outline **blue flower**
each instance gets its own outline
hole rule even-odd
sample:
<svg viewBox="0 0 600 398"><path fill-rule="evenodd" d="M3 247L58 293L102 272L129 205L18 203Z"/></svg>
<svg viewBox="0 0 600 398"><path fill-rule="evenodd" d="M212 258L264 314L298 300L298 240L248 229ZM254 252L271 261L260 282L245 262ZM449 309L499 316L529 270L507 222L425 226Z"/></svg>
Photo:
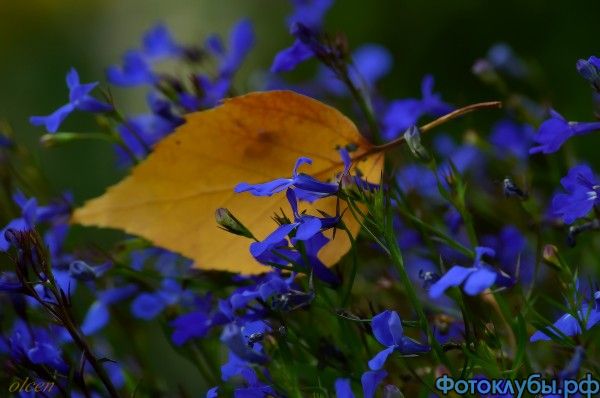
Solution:
<svg viewBox="0 0 600 398"><path fill-rule="evenodd" d="M66 77L66 82L69 89L69 102L61 107L51 114L47 116L31 116L30 123L36 126L45 125L48 132L52 133L56 132L66 117L75 110L97 113L109 112L113 110L112 106L103 102L98 101L88 94L99 84L97 82L82 84L80 82L79 76L75 68L71 68Z"/></svg>
<svg viewBox="0 0 600 398"><path fill-rule="evenodd" d="M297 38L292 45L276 54L270 71L274 73L287 72L293 70L297 65L313 57L315 53L313 48L299 37L298 26L301 25L307 30L313 33L320 30L324 16L327 11L333 4L333 0L293 0L294 8L294 12L288 19L288 25L291 33Z"/></svg>
<svg viewBox="0 0 600 398"><path fill-rule="evenodd" d="M448 113L453 110L453 107L444 102L441 98L441 95L433 92L434 80L430 74L423 78L421 89L423 98L419 99L411 98L393 101L389 105L383 117L384 132L384 137L389 140L396 138L401 133L411 126L416 125L419 119L425 115L437 117Z"/></svg>
<svg viewBox="0 0 600 398"><path fill-rule="evenodd" d="M355 396L352 391L350 381L350 379L342 378L338 378L337 380L336 378L334 385L336 396L336 398L354 398Z"/></svg>
<svg viewBox="0 0 600 398"><path fill-rule="evenodd" d="M162 25L157 25L144 34L142 50L129 50L123 55L123 66L112 66L108 68L106 73L108 81L113 84L119 86L134 86L146 84L153 84L157 82L158 78L152 70L152 66L155 62L170 58L177 57L183 54L183 50L172 38L167 28Z"/></svg>
<svg viewBox="0 0 600 398"><path fill-rule="evenodd" d="M167 278L162 281L160 289L154 292L144 292L137 296L131 303L131 310L133 315L137 318L147 320L153 319L157 316L166 308L179 302L191 299L191 292L184 290L176 280Z"/></svg>
<svg viewBox="0 0 600 398"><path fill-rule="evenodd" d="M596 204L600 203L600 186L597 178L592 171L587 165L579 165L570 169L567 175L561 179L561 184L567 193L559 193L555 194L552 200L551 210L554 215L563 219L564 223L571 224L576 220L586 216Z"/></svg>
<svg viewBox="0 0 600 398"><path fill-rule="evenodd" d="M262 347L260 343L254 344L248 344L248 337L256 333L265 333L271 329L262 321L256 321L250 322L244 325L240 326L234 322L225 326L222 332L220 339L234 355L236 359L247 362L263 364L269 359L262 351ZM224 381L233 375L225 371L223 373L223 368L229 369L226 363L222 369Z"/></svg>
<svg viewBox="0 0 600 398"><path fill-rule="evenodd" d="M526 237L514 226L506 226L496 235L489 235L481 237L481 243L488 247L492 248L496 253L496 258L499 264L506 273L514 277L518 275L519 279L522 283L528 283L532 281L535 261L534 255L530 247L528 247Z"/></svg>
<svg viewBox="0 0 600 398"><path fill-rule="evenodd" d="M80 281L90 281L102 275L109 269L112 267L112 264L109 262L93 267L89 265L85 262L81 260L74 260L69 265L69 276Z"/></svg>
<svg viewBox="0 0 600 398"><path fill-rule="evenodd" d="M291 71L296 68L297 65L313 57L313 50L307 45L298 39L296 39L292 45L276 54L271 68L271 72L278 73Z"/></svg>
<svg viewBox="0 0 600 398"><path fill-rule="evenodd" d="M229 42L226 49L217 36L212 36L207 39L207 47L219 62L218 74L221 79L230 79L239 68L255 42L254 30L251 22L247 19L242 19L234 25L229 36Z"/></svg>
<svg viewBox="0 0 600 398"><path fill-rule="evenodd" d="M528 73L527 68L523 61L516 55L511 47L505 43L497 43L488 50L487 57L487 61L497 70L505 73L514 77L525 77Z"/></svg>
<svg viewBox="0 0 600 398"><path fill-rule="evenodd" d="M383 367L389 355L396 351L405 356L411 356L430 351L430 346L421 344L414 340L404 335L400 317L396 311L387 310L373 317L371 324L373 333L378 342L387 347L369 361L369 368L372 370L378 370Z"/></svg>
<svg viewBox="0 0 600 398"><path fill-rule="evenodd" d="M600 58L594 56L590 56L587 60L581 59L577 61L576 66L578 73L592 85L596 90L600 90Z"/></svg>
<svg viewBox="0 0 600 398"><path fill-rule="evenodd" d="M538 331L533 334L530 339L530 342L534 342L542 340L546 341L555 338L559 338L563 335L570 336L580 335L582 332L581 326L579 320L582 320L586 331L590 329L600 322L600 291L596 291L594 294L594 304L583 303L577 312L577 317L576 317L569 313L565 314L556 321L553 325L553 327L543 331ZM556 330L560 331L561 334L557 333Z"/></svg>
<svg viewBox="0 0 600 398"><path fill-rule="evenodd" d="M240 67L255 42L255 37L252 24L248 19L243 19L234 25L229 36L229 42L226 48L217 35L209 36L206 42L206 46L208 50L218 60L218 72L215 77L209 77L205 75L196 75L196 81L202 93L202 98L195 99L191 96L184 97L185 103L191 110L195 110L201 107L209 108L215 106L225 97L229 94L234 74Z"/></svg>
<svg viewBox="0 0 600 398"><path fill-rule="evenodd" d="M138 289L136 285L132 284L130 284L123 286L109 289L99 292L97 300L93 302L85 316L81 326L81 329L84 335L90 335L95 333L102 329L108 322L110 317L109 306L126 299L133 295Z"/></svg>
<svg viewBox="0 0 600 398"><path fill-rule="evenodd" d="M287 19L288 26L292 26L296 23L301 23L312 28L318 28L322 25L324 17L328 10L330 9L334 2L333 0L290 0L293 4L294 8L293 12Z"/></svg>
<svg viewBox="0 0 600 398"><path fill-rule="evenodd" d="M326 217L322 218L298 213L297 200L293 189L288 189L286 195L292 208L295 222L288 224L282 224L273 232L262 241L252 243L250 247L250 251L253 256L257 258L261 256L265 251L270 249L277 245L294 231L293 241L305 241L310 239L322 230L330 228L336 225L339 221L339 217Z"/></svg>
<svg viewBox="0 0 600 398"><path fill-rule="evenodd" d="M110 83L119 86L127 87L147 84L155 84L159 79L153 74L152 67L139 51L133 50L129 50L123 56L123 66L110 66L106 72L107 78Z"/></svg>
<svg viewBox="0 0 600 398"><path fill-rule="evenodd" d="M174 328L171 338L174 343L179 346L193 338L202 338L215 326L219 324L219 317L211 313L211 300L209 295L195 300L195 309L191 312L179 316L170 322L170 326Z"/></svg>
<svg viewBox="0 0 600 398"><path fill-rule="evenodd" d="M60 339L61 335L54 330L49 330L29 325L18 319L13 326L11 333L0 344L0 352L8 353L14 360L25 364L29 362L36 365L44 365L63 373L68 370L68 365L64 362Z"/></svg>
<svg viewBox="0 0 600 398"><path fill-rule="evenodd" d="M142 52L147 58L153 61L177 57L181 55L183 51L183 48L175 42L166 26L162 24L157 24L145 33L142 39Z"/></svg>
<svg viewBox="0 0 600 398"><path fill-rule="evenodd" d="M392 57L388 50L382 46L377 44L365 44L355 50L352 54L352 68L349 69L349 76L354 85L367 91L372 90L378 80L384 76L390 71L393 62ZM349 94L347 87L335 75L331 70L321 65L316 79L319 87L324 89L334 95L341 96L345 96Z"/></svg>
<svg viewBox="0 0 600 398"><path fill-rule="evenodd" d="M490 137L490 141L496 148L499 156L504 157L511 155L518 159L526 159L529 154L529 150L535 135L535 130L528 124L519 124L510 119L504 119L494 124Z"/></svg>
<svg viewBox="0 0 600 398"><path fill-rule="evenodd" d="M377 388L383 379L387 376L387 372L384 370L372 370L364 373L361 377L361 381L363 389L363 398L372 398L375 396L375 392Z"/></svg>
<svg viewBox="0 0 600 398"><path fill-rule="evenodd" d="M307 191L322 197L333 195L338 192L338 184L322 182L304 173L298 173L298 168L303 164L312 164L312 160L305 157L299 157L294 167L291 178L280 178L264 183L254 184L250 184L243 182L237 185L234 190L236 193L249 192L255 196L270 196L276 193L283 191L292 186L294 186L303 191Z"/></svg>
<svg viewBox="0 0 600 398"><path fill-rule="evenodd" d="M210 389L209 389L206 394L206 398L217 398L218 396L218 387L214 387Z"/></svg>
<svg viewBox="0 0 600 398"><path fill-rule="evenodd" d="M19 231L23 231L32 229L39 223L49 223L51 226L49 237L53 239L58 237L54 235L55 229L60 229L68 223L68 219L70 212L70 201L73 199L67 194L61 201L52 202L45 206L39 206L36 198L27 198L20 192L13 194L13 200L21 209L21 216L10 221L0 232L0 252L8 250L10 246L10 242L6 239L5 232L10 229ZM46 242L52 252L54 245L50 245L51 242Z"/></svg>
<svg viewBox="0 0 600 398"><path fill-rule="evenodd" d="M562 145L569 139L574 136L586 134L593 131L600 130L600 122L573 122L567 121L564 117L554 110L550 110L551 117L540 125L538 132L534 137L534 141L538 144L530 149L530 154L540 153L549 154L553 153L559 150Z"/></svg>
<svg viewBox="0 0 600 398"><path fill-rule="evenodd" d="M496 253L491 248L483 247L476 247L476 257L473 266L469 268L455 265L437 281L431 285L429 293L430 297L435 299L440 297L448 288L461 285L465 293L469 295L475 295L479 294L496 283L498 283L504 286L510 284L510 278L506 275L491 267L483 261L483 256L486 255L493 257Z"/></svg>
<svg viewBox="0 0 600 398"><path fill-rule="evenodd" d="M233 396L235 398L262 398L266 397L281 398L281 397L271 386L264 383L259 379L255 371L246 365L239 367L236 374L239 374L245 382L246 386L235 388Z"/></svg>

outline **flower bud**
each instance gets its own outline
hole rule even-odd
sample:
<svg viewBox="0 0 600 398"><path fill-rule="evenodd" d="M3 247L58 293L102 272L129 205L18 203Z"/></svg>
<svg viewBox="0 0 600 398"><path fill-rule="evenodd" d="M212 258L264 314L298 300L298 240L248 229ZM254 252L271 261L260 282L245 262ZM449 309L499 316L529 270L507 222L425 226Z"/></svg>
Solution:
<svg viewBox="0 0 600 398"><path fill-rule="evenodd" d="M77 260L70 263L69 268L69 273L71 277L77 280L82 281L90 281L96 279L96 274L93 268L85 262L80 260Z"/></svg>
<svg viewBox="0 0 600 398"><path fill-rule="evenodd" d="M215 212L215 218L220 227L225 230L231 233L249 238L254 239L253 235L227 208L218 208Z"/></svg>
<svg viewBox="0 0 600 398"><path fill-rule="evenodd" d="M555 268L560 269L561 269L560 260L559 262L558 253L558 248L554 245L548 244L544 246L542 254L543 260L549 265Z"/></svg>
<svg viewBox="0 0 600 398"><path fill-rule="evenodd" d="M421 139L420 130L415 126L410 126L404 133L404 138L409 148L415 157L419 160L424 162L428 162L431 158L430 154L422 144Z"/></svg>
<svg viewBox="0 0 600 398"><path fill-rule="evenodd" d="M576 66L578 73L585 79L598 91L600 91L600 58L593 56L586 60L581 59L577 61Z"/></svg>

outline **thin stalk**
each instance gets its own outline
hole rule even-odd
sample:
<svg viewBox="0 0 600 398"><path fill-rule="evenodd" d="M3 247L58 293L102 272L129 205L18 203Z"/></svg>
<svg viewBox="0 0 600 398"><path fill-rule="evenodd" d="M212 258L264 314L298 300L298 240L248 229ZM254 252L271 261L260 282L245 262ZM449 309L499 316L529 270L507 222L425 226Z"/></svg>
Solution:
<svg viewBox="0 0 600 398"><path fill-rule="evenodd" d="M72 320L70 314L66 309L63 312L64 317L62 318L65 327L75 342L83 352L87 361L89 362L112 398L118 398L119 395L116 389L106 371L100 362L96 358L91 349Z"/></svg>
<svg viewBox="0 0 600 398"><path fill-rule="evenodd" d="M474 111L482 109L498 109L502 107L502 102L498 101L489 101L480 103L472 104L456 110L438 118L438 119L424 125L419 128L421 134L428 132L434 128L444 124L449 121ZM403 144L405 140L403 135L398 138L385 144L374 146L362 153L351 159L355 162L361 160L374 154L387 151Z"/></svg>
<svg viewBox="0 0 600 398"><path fill-rule="evenodd" d="M414 308L418 318L421 330L427 335L428 340L439 359L448 369L453 369L444 351L435 338L428 324L425 312L413 286L404 264L403 258L398 245L393 228L393 224L389 218L385 223L384 237L386 241L392 262L398 272L401 282L405 289L410 301Z"/></svg>

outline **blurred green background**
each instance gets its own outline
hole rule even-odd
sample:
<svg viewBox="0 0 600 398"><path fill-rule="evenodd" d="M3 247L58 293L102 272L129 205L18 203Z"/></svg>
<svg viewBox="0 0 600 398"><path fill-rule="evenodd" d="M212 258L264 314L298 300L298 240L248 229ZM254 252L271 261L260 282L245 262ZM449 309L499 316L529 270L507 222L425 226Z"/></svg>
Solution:
<svg viewBox="0 0 600 398"><path fill-rule="evenodd" d="M126 49L137 46L143 31L158 21L166 22L178 40L184 43L202 42L207 33L214 32L225 34L237 19L247 16L254 21L257 34L257 45L238 78L238 85L243 89L251 71L268 68L274 53L291 42L283 20L290 7L286 0L171 0L69 1L37 0L14 2L3 0L0 4L0 117L12 125L18 140L33 150L56 192L68 189L73 191L78 202L102 192L107 185L121 177L112 165L112 149L105 143L80 143L44 150L37 142L43 130L29 125L27 119L32 114L47 114L65 102L66 92L64 77L69 67L74 66L79 70L83 81L104 80L104 67L120 62L120 56ZM538 71L537 85L543 87L544 99L573 120L591 118L591 101L586 83L576 74L574 64L577 59L600 53L597 26L600 5L599 1L551 2L541 0L484 2L480 1L378 1L344 0L337 3L327 16L327 31L346 32L352 48L369 41L384 44L393 54L395 65L393 72L383 81L382 90L389 98L419 95L420 80L425 73L434 73L437 88L451 103L460 104L490 99L496 94L481 84L470 72L473 61L485 54L490 45L499 41L507 42ZM144 88L131 90L115 89L122 108L133 113L144 111ZM94 127L89 117L73 115L65 125L69 131L88 131Z"/></svg>
<svg viewBox="0 0 600 398"><path fill-rule="evenodd" d="M104 83L104 67L120 62L121 54L129 48L137 47L144 31L157 22L165 22L181 43L201 43L209 32L226 34L230 26L241 17L249 16L255 24L257 45L238 77L238 91L243 92L257 69L268 69L275 53L292 42L283 20L291 8L285 0L154 0L68 1L46 0L14 1L0 0L0 119L9 123L18 140L29 148L44 172L55 195L67 189L73 191L77 203L102 193L107 186L119 180L123 172L115 168L112 148L104 142L76 143L44 150L38 142L43 130L29 125L28 116L49 113L65 102L67 93L63 77L71 66L78 68L83 82L99 80ZM481 1L384 1L344 0L337 3L327 17L327 31L347 33L351 48L370 41L383 44L392 52L395 63L394 71L382 81L381 89L388 99L420 95L420 80L425 73L433 73L436 78L436 87L449 102L458 105L497 98L497 94L470 73L473 61L484 55L492 44L504 40L536 70L535 92L543 92L533 99L552 104L571 120L590 120L593 116L588 84L576 74L575 65L576 59L600 54L598 29L600 1L552 2L539 0ZM153 347L146 352L150 367L170 380L200 389L191 366L164 366L165 362L174 363L175 353L165 347L159 328L147 328L152 332L137 337L139 347ZM145 88L130 90L114 89L121 108L130 114L145 111ZM67 131L91 131L94 122L88 116L72 115L65 124ZM597 137L584 137L576 144L593 159L595 145L600 143Z"/></svg>

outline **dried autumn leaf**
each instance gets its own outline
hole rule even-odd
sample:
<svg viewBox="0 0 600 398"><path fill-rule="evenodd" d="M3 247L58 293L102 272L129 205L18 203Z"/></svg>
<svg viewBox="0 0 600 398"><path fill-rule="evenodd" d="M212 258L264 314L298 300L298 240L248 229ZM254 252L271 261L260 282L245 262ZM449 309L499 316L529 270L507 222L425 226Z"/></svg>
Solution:
<svg viewBox="0 0 600 398"><path fill-rule="evenodd" d="M72 221L84 225L117 228L145 238L157 245L182 254L194 260L195 266L204 269L224 270L246 274L264 272L266 267L258 263L249 253L249 240L226 232L218 228L214 218L215 208L226 207L261 240L276 227L270 216L289 207L284 194L266 198L234 193L234 186L240 182L257 183L291 175L291 170L298 156L309 156L314 164L301 170L325 181L343 169L337 147L353 143L358 147L357 155L372 147L361 135L353 123L338 111L313 99L287 91L273 91L246 95L228 100L214 109L186 115L186 123L158 144L151 155L132 170L131 174L99 197L91 200L74 212ZM351 248L347 234L340 233L319 252L319 257L327 266L335 263ZM361 161L357 166L369 182L379 183L384 155L376 155ZM315 202L319 209L335 215L335 198L328 198ZM360 226L347 211L344 221L355 236ZM309 213L317 214L308 203Z"/></svg>

